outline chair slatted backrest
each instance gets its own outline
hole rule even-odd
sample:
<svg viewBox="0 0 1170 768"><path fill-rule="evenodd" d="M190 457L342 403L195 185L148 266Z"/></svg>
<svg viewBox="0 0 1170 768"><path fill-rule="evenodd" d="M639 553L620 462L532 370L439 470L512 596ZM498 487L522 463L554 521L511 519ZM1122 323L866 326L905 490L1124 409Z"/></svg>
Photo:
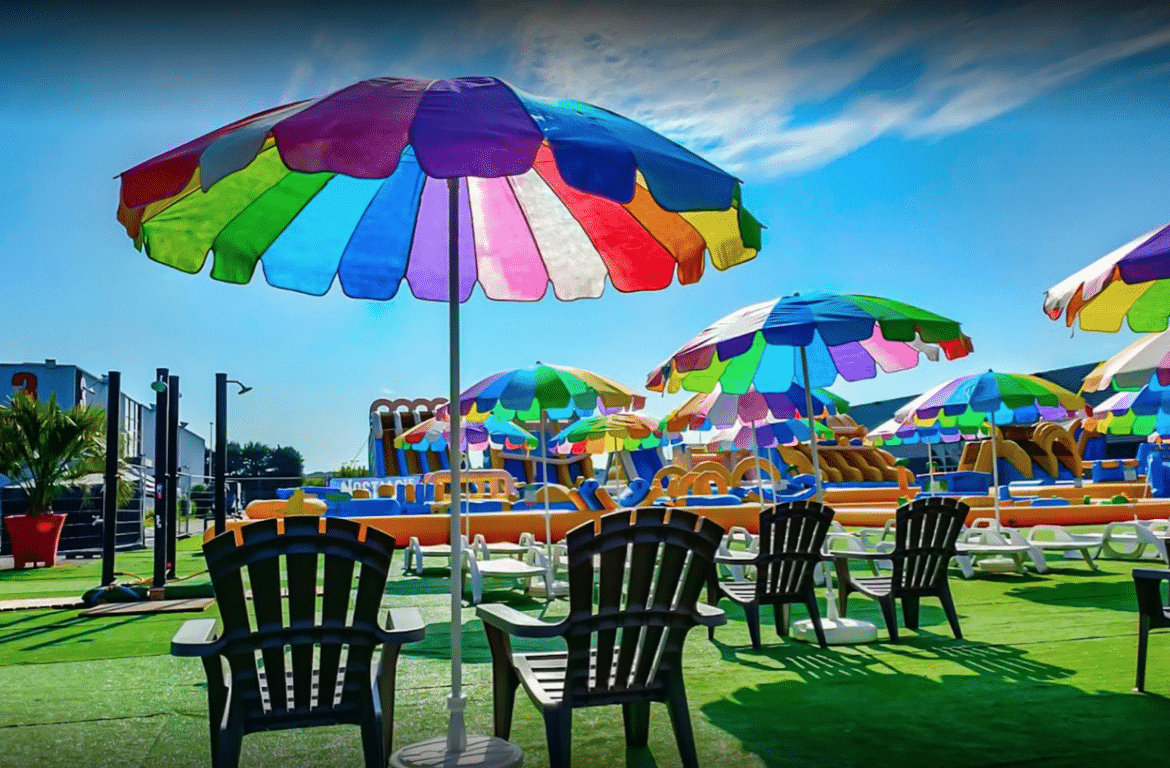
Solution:
<svg viewBox="0 0 1170 768"><path fill-rule="evenodd" d="M890 587L898 594L932 594L947 577L946 572L950 560L955 554L956 542L969 511L969 506L955 498L932 497L915 500L898 508L895 515L895 548L892 553L893 572Z"/></svg>
<svg viewBox="0 0 1170 768"><path fill-rule="evenodd" d="M233 675L233 696L243 697L250 722L351 720L369 698L372 652L380 643L379 611L395 545L394 537L346 518L293 517L256 521L240 528L241 543L233 530L216 536L203 545L223 624L224 651ZM260 670L268 687L262 691Z"/></svg>
<svg viewBox="0 0 1170 768"><path fill-rule="evenodd" d="M722 527L710 520L682 510L659 507L643 507L636 510L623 510L600 517L598 532L592 520L570 531L567 536L570 610L565 635L568 654L564 698L572 704L598 704L640 700L662 694L670 675L681 668L681 652L686 633L694 624L694 609L714 562L714 554L723 534Z"/></svg>
<svg viewBox="0 0 1170 768"><path fill-rule="evenodd" d="M821 559L821 550L835 513L833 509L813 500L802 500L777 504L761 512L759 520L759 551L757 563L756 597L763 603L782 600L805 599L811 586L815 568Z"/></svg>

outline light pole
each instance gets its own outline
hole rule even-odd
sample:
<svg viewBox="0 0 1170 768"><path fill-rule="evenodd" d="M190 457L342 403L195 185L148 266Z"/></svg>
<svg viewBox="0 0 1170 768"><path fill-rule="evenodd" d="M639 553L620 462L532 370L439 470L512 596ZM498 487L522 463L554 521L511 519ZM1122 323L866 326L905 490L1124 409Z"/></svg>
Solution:
<svg viewBox="0 0 1170 768"><path fill-rule="evenodd" d="M226 428L227 412L227 383L237 384L240 388L237 394L244 394L252 389L238 380L229 380L226 373L216 373L216 400L215 445L213 460L213 467L215 495L214 502L214 536L226 530L226 468L227 446Z"/></svg>

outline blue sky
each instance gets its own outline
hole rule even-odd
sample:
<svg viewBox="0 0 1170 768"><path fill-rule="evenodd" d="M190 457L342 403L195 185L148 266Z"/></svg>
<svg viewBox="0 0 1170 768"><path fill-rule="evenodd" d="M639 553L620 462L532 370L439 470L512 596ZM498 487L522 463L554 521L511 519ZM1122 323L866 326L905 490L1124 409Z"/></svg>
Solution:
<svg viewBox="0 0 1170 768"><path fill-rule="evenodd" d="M138 254L115 220L119 172L215 127L276 104L321 94L369 76L497 75L533 93L586 100L641 120L742 177L745 205L766 224L763 252L755 261L721 274L710 268L699 285L571 303L498 304L477 295L463 307L463 382L539 360L586 367L639 388L649 370L709 323L742 306L796 291L819 289L889 296L959 319L976 344L973 356L833 388L854 403L915 393L949 378L985 369L1028 372L1105 358L1134 335L1075 333L1042 315L1042 291L1077 269L1141 233L1170 221L1170 10L1155 4L1042 4L872 4L696 6L488 3L351 10L336 19L308 9L278 11L245 2L151 14L132 6L99 17L25 16L0 24L0 168L0 255L5 299L0 358L9 363L55 358L93 371L122 370L125 390L145 402L155 367L168 366L183 382L182 418L204 433L212 416L214 373L223 369L255 390L230 402L232 438L295 446L313 471L365 459L367 406L378 397L442 396L447 391L446 307L403 296L386 304L348 300L336 289L320 299L271 288L260 279L240 287L173 271ZM651 397L649 411L661 414L680 399Z"/></svg>

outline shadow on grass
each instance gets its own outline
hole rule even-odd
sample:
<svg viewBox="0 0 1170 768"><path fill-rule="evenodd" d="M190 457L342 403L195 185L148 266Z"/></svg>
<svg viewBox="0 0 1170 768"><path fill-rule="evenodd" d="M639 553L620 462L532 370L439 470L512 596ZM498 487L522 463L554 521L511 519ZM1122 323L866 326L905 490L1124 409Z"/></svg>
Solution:
<svg viewBox="0 0 1170 768"><path fill-rule="evenodd" d="M1136 614L1137 606L1133 585L1129 582L1118 582L1102 583L1098 581L1048 583L1044 585L1028 586L1009 589L1004 593L1006 597L1026 600L1051 605L1113 610Z"/></svg>
<svg viewBox="0 0 1170 768"><path fill-rule="evenodd" d="M958 645L939 655L971 668L976 674L944 675L937 679L883 670L867 651L848 652L792 651L782 655L785 668L799 677L740 687L724 697L701 706L701 710L714 726L730 734L771 768L807 765L850 767L965 765L1082 765L1094 763L1093 756L1133 756L1133 745L1157 742L1170 708L1166 699L1115 692L1088 692L1071 685L1052 683L1071 671L1027 660L1024 653L1012 648ZM1119 764L1114 758L1101 764Z"/></svg>
<svg viewBox="0 0 1170 768"><path fill-rule="evenodd" d="M24 642L42 635L54 635L51 640L22 647L22 651L34 651L64 645L92 635L145 620L149 615L134 615L116 622L111 622L89 617L74 617L62 620L50 615L47 623L22 628L13 632L7 632L0 637L0 645ZM67 632L74 628L79 628L78 632ZM68 634L60 634L63 630Z"/></svg>

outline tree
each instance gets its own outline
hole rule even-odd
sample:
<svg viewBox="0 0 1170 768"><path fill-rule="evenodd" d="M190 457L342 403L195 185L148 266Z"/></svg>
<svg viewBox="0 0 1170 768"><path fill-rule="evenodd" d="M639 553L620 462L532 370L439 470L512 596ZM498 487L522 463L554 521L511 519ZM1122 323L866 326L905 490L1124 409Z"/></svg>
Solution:
<svg viewBox="0 0 1170 768"><path fill-rule="evenodd" d="M286 446L272 447L253 441L242 445L229 441L227 448L226 475L230 478L239 478L245 502L260 498L273 498L277 488L294 487L301 485L303 470L303 457L295 448Z"/></svg>

